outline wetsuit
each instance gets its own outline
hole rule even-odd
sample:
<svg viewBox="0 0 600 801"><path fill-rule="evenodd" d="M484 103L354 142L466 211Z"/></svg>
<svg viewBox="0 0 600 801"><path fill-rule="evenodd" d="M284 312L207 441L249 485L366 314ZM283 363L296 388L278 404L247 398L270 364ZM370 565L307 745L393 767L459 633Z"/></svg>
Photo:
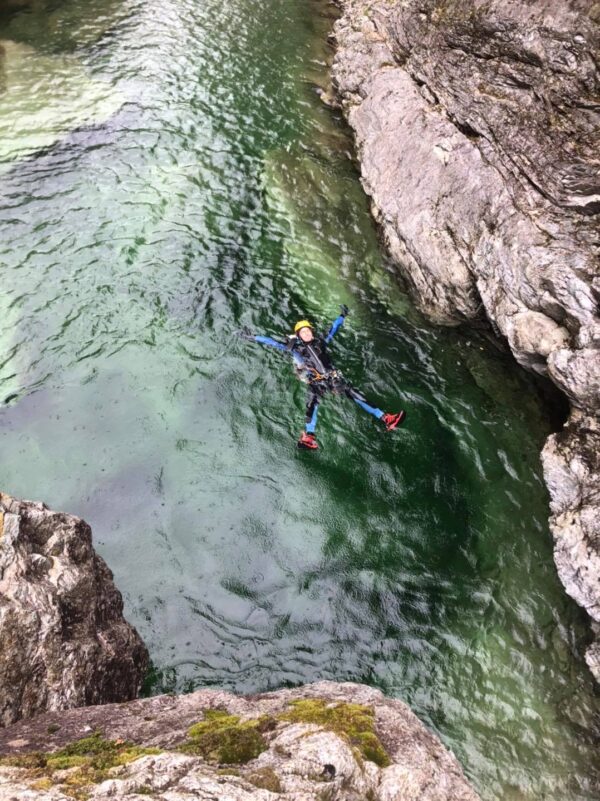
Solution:
<svg viewBox="0 0 600 801"><path fill-rule="evenodd" d="M316 429L318 405L325 394L329 391L335 394L344 394L353 400L364 410L379 419L384 418L384 412L368 403L364 395L348 383L339 370L334 367L328 352L327 346L344 322L344 314L335 319L326 335L316 334L311 342L305 343L298 337L292 337L287 344L267 336L256 335L251 337L257 342L277 349L291 355L299 378L308 384L306 407L306 432L312 434Z"/></svg>

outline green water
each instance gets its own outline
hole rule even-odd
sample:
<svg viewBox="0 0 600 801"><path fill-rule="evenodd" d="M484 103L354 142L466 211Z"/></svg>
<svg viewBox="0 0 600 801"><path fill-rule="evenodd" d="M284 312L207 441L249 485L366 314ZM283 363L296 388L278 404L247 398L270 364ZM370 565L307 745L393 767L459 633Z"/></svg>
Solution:
<svg viewBox="0 0 600 801"><path fill-rule="evenodd" d="M454 750L484 799L575 801L600 799L595 763L599 704L581 654L589 636L582 612L565 596L555 574L538 453L552 423L532 380L492 346L460 332L432 328L417 316L383 260L351 156L351 142L339 117L321 105L314 87L325 80L330 8L313 0L123 0L67 0L0 19L4 55L0 61L0 488L86 517L126 599L126 611L149 646L154 666L151 692L213 685L247 693L324 678L368 682L405 701ZM328 398L320 410L318 454L297 452L294 444L302 425L304 392L285 359L231 335L243 325L272 334L285 333L299 316L328 323L343 301L353 310L334 347L337 365L386 410L408 409L407 427L389 436L348 399Z"/></svg>

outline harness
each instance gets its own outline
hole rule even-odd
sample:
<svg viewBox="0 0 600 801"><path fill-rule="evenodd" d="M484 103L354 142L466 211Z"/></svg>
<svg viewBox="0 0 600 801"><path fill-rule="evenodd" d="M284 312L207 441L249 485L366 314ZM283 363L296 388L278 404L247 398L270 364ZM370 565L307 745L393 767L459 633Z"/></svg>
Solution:
<svg viewBox="0 0 600 801"><path fill-rule="evenodd" d="M308 366L304 366L303 369L312 372L312 377L308 379L309 384L310 384L322 381L329 381L342 378L341 374L338 370L334 369L326 372L327 373L321 373L313 367Z"/></svg>
<svg viewBox="0 0 600 801"><path fill-rule="evenodd" d="M327 365L330 361L327 352L322 353L311 344L307 344L304 348L299 348L299 354L303 361L302 365L297 368L299 374L304 373L306 382L317 390L324 391L329 390L334 391L339 390L344 382L341 372L331 366L328 370ZM306 364L307 360L311 360L312 364Z"/></svg>

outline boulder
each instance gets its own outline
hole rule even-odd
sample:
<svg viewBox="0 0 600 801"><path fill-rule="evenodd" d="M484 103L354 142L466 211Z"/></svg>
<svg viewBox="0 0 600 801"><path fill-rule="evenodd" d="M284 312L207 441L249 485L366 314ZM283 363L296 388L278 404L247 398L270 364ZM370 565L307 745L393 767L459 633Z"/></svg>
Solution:
<svg viewBox="0 0 600 801"><path fill-rule="evenodd" d="M44 504L18 500L0 492L0 725L6 726L18 720L52 710L131 699L137 696L148 662L148 652L136 631L123 617L123 600L103 559L94 551L90 527L78 517L48 510Z"/></svg>
<svg viewBox="0 0 600 801"><path fill-rule="evenodd" d="M247 697L216 690L202 690L182 696L161 696L137 701L50 714L16 724L0 732L0 796L20 801L65 801L75 787L91 801L152 798L168 801L215 801L317 801L478 801L478 796L466 780L456 759L401 701L386 698L380 691L360 684L323 682ZM234 747L236 739L251 732L260 745L252 752ZM105 752L101 761L96 758L104 747Z"/></svg>
<svg viewBox="0 0 600 801"><path fill-rule="evenodd" d="M551 497L552 527L554 535L554 556L560 578L568 592L588 613L594 622L600 623L600 428L596 417L574 412L564 430L549 437L542 452L544 473ZM600 643L596 642L589 648L586 660L596 679L600 682Z"/></svg>

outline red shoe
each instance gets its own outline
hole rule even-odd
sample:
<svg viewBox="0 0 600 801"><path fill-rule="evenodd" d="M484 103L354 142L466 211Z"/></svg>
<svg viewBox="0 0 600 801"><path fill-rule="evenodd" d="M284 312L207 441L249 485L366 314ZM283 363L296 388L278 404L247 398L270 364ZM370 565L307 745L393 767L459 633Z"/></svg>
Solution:
<svg viewBox="0 0 600 801"><path fill-rule="evenodd" d="M308 433L304 431L301 435L299 439L297 444L298 448L305 449L313 449L313 450L318 448L318 444L315 437L313 433Z"/></svg>
<svg viewBox="0 0 600 801"><path fill-rule="evenodd" d="M388 431L390 431L394 429L403 422L406 416L406 411L402 411L396 414L391 413L387 413L383 415L382 420L385 424Z"/></svg>

